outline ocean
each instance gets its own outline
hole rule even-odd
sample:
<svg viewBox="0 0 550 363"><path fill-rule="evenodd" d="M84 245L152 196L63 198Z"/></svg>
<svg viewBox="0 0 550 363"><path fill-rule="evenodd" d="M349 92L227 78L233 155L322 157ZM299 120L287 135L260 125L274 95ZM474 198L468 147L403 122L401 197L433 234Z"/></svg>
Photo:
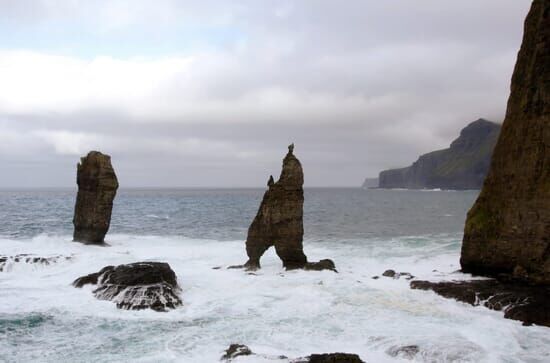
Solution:
<svg viewBox="0 0 550 363"><path fill-rule="evenodd" d="M253 275L225 267L246 262L244 243L247 231L263 195L264 189L121 189L116 196L110 232L106 239L110 247L88 246L72 242L72 216L76 193L75 189L23 190L0 190L0 255L32 254L42 257L63 256L50 264L8 263L0 274L0 362L217 362L231 342L245 344L260 355L240 358L235 362L274 362L276 356L299 357L315 353L344 351L358 354L367 362L548 362L550 355L550 331L546 327L522 326L520 322L504 319L502 313L443 298L430 291L410 290L407 279L377 278L387 269L410 273L420 279L439 280L466 279L472 277L458 272L462 232L466 214L476 197L478 191L427 191L326 188L305 189L304 222L304 250L310 261L331 257L339 272L285 271L272 248L262 259L262 269ZM182 291L183 306L167 313L118 310L113 302L94 299L89 286L78 290L70 285L74 279L107 266L146 260L168 262L177 275ZM398 351L402 346L416 346L413 357Z"/></svg>

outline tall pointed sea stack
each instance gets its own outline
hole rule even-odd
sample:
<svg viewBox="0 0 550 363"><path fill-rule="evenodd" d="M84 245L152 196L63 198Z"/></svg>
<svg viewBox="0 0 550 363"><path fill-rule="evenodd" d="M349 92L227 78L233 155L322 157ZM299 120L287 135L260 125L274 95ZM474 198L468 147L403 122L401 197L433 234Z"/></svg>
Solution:
<svg viewBox="0 0 550 363"><path fill-rule="evenodd" d="M279 180L274 182L272 175L268 182L268 189L265 193L257 215L249 228L246 243L246 249L249 259L245 266L250 269L260 268L260 258L269 247L275 246L276 252L283 262L284 267L290 269L304 267L307 263L307 259L303 251L302 241L303 237L303 205L304 201L303 188L303 173L300 161L294 156L293 151L294 146L290 145L289 150L283 161L282 171Z"/></svg>
<svg viewBox="0 0 550 363"><path fill-rule="evenodd" d="M511 91L504 123L493 155L490 169L479 197L467 216L461 256L462 271L483 275L494 276L506 274L534 283L550 284L550 0L534 0L530 11L525 22L524 36L512 79Z"/></svg>
<svg viewBox="0 0 550 363"><path fill-rule="evenodd" d="M103 244L105 235L109 228L113 203L118 187L118 182L109 156L96 151L90 151L86 157L82 157L80 162L77 166L77 177L78 191L73 221L74 227L74 241L82 242L88 244Z"/></svg>

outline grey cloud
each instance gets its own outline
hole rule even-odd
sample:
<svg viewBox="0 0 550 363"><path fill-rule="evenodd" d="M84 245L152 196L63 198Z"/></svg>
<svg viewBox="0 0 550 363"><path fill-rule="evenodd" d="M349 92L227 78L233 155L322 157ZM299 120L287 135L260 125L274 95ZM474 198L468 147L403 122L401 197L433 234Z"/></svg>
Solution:
<svg viewBox="0 0 550 363"><path fill-rule="evenodd" d="M0 148L0 160L11 177L0 180L0 186L19 185L73 185L76 154L58 150L43 132L64 132L83 135L84 147L102 147L112 155L124 186L263 186L270 172L276 174L287 144L296 141L296 151L304 163L307 185L359 185L364 177L376 175L380 169L407 165L421 153L447 146L465 124L480 117L500 121L504 114L510 78L529 1L420 1L390 0L382 2L360 1L244 1L208 7L202 2L159 2L153 16L171 23L181 18L208 22L210 10L213 23L234 27L243 33L243 40L219 49L193 54L199 60L189 73L175 75L152 95L152 103L162 111L156 116L136 117L123 108L84 108L70 111L13 113L0 110L5 139L10 135L11 148ZM20 8L1 9L11 15L10 22L26 22L28 16L47 17L41 21L58 21L69 15L69 7L45 2L30 15ZM76 13L93 26L101 22L105 2L96 2L85 7L94 9L95 19L90 20L81 12ZM118 26L155 26L141 19L145 7L131 20ZM30 164L46 173L43 180L28 178ZM280 97L280 103L260 105L258 95L268 100ZM193 112L180 112L179 105L192 108Z"/></svg>

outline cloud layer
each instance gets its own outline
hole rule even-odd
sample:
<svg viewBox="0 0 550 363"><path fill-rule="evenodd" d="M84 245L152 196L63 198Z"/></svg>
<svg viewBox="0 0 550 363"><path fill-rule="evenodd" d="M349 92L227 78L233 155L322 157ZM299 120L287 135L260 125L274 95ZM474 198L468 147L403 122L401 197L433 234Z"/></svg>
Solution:
<svg viewBox="0 0 550 363"><path fill-rule="evenodd" d="M0 161L5 171L0 186L61 186L73 184L75 161L89 150L98 149L112 155L123 186L262 186L270 173L277 174L287 144L293 141L306 169L306 184L313 186L359 185L364 177L376 175L383 168L403 166L413 161L420 153L446 146L467 123L481 117L500 121L504 114L510 79L529 2L492 0L455 2L390 0L382 2L286 1L187 2L173 1L40 1L31 6L23 1L0 4L0 28L5 46L0 51Z"/></svg>

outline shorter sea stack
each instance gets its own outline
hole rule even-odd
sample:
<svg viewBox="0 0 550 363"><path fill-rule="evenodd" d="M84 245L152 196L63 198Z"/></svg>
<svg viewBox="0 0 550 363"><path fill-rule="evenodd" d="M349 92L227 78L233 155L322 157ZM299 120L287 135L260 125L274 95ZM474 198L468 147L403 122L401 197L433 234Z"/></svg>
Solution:
<svg viewBox="0 0 550 363"><path fill-rule="evenodd" d="M103 244L105 236L109 228L110 224L113 203L118 187L117 177L111 164L111 157L96 151L90 151L86 157L82 157L80 162L77 166L77 178L78 190L73 221L74 227L73 241L82 242L88 244Z"/></svg>
<svg viewBox="0 0 550 363"><path fill-rule="evenodd" d="M294 145L288 146L288 152L283 161L283 166L279 179L276 183L271 175L268 181L268 189L265 193L258 212L249 229L246 244L246 249L249 261L243 266L250 270L260 269L260 259L267 249L274 245L277 254L283 262L283 266L287 269L293 269L304 268L312 270L330 269L335 271L334 263L330 260L325 260L315 263L308 263L307 258L303 251L303 208L304 198L303 185L304 179L302 167L300 162L293 153Z"/></svg>
<svg viewBox="0 0 550 363"><path fill-rule="evenodd" d="M73 286L79 288L87 284L98 285L93 292L94 296L101 300L109 300L115 302L118 308L129 310L151 309L157 311L167 311L167 309L173 309L182 304L178 294L180 290L175 273L167 263L153 262L138 262L130 264L105 267L98 272L81 277L73 282Z"/></svg>
<svg viewBox="0 0 550 363"><path fill-rule="evenodd" d="M500 125L483 119L480 119L471 123L462 130L459 137L453 141L449 148L428 153L421 156L409 167L382 171L379 176L379 188L433 189L449 189L453 190L480 189L488 171L492 153L500 131Z"/></svg>

